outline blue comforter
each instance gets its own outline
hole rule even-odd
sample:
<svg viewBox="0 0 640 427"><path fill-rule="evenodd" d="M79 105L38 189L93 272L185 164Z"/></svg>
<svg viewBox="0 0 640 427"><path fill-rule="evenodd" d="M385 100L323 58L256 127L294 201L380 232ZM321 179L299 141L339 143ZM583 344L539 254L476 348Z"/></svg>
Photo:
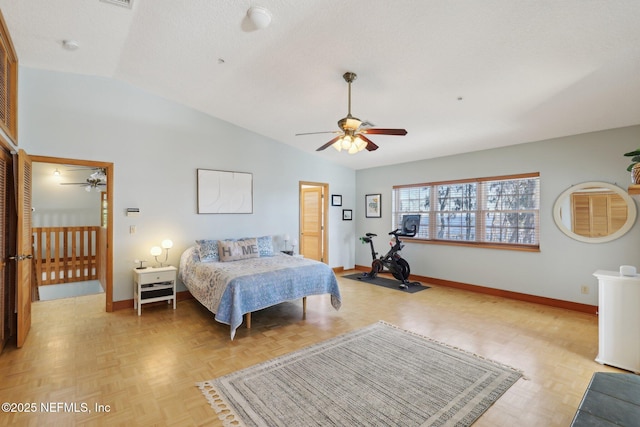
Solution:
<svg viewBox="0 0 640 427"><path fill-rule="evenodd" d="M226 262L200 262L196 247L191 247L182 254L180 265L180 277L193 296L208 309L215 314L215 321L230 325L230 335L233 340L237 328L241 325L245 314L287 301L299 299L311 295L330 294L332 306L337 310L341 305L341 299L336 277L330 267L323 263L307 259L294 257L279 253L273 256Z"/></svg>

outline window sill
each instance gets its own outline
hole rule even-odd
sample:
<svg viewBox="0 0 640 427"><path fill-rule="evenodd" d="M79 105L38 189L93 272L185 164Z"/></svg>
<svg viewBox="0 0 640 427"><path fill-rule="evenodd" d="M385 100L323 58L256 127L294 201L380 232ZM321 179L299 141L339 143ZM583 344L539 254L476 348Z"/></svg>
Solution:
<svg viewBox="0 0 640 427"><path fill-rule="evenodd" d="M539 245L519 245L499 243L475 242L440 240L433 240L409 238L404 238L401 240L405 243L410 242L410 243L431 244L438 245L459 246L483 248L488 249L509 250L531 252L540 252L540 248Z"/></svg>

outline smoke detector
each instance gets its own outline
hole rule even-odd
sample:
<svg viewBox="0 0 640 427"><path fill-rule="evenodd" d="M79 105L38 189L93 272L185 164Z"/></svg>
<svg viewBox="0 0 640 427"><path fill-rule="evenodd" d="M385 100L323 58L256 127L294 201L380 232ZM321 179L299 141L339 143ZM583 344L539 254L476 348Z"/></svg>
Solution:
<svg viewBox="0 0 640 427"><path fill-rule="evenodd" d="M257 29L263 29L269 26L271 19L271 14L266 8L253 6L247 11L247 15L250 21L254 24Z"/></svg>

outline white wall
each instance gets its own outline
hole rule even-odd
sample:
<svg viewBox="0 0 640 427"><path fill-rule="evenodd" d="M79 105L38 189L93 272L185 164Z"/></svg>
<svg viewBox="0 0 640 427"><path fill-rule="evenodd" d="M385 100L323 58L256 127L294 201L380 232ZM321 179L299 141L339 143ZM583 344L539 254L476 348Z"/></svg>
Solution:
<svg viewBox="0 0 640 427"><path fill-rule="evenodd" d="M618 270L619 266L625 264L640 266L640 228L636 224L623 238L607 243L592 244L579 242L564 235L553 222L553 205L557 197L570 186L585 181L602 181L616 184L625 190L630 183L630 174L625 170L630 161L622 155L640 146L640 125L513 146L509 147L358 171L356 175L357 209L354 213L357 237L371 231L379 235L376 242L380 248L387 248L387 234L391 229L391 188L395 185L534 172L540 172L541 192L540 221L540 253L453 246L407 243L402 255L409 261L413 274L593 305L597 305L597 281L591 274L597 269ZM369 193L382 193L382 219L364 218L364 196ZM367 246L359 244L356 248L356 265L369 265L371 261ZM584 285L590 286L590 293L584 296L579 289Z"/></svg>
<svg viewBox="0 0 640 427"><path fill-rule="evenodd" d="M149 94L127 84L109 79L37 70L21 67L19 77L19 144L28 154L88 160L114 162L114 189L114 301L131 299L133 295L131 273L136 257L151 260L149 249L168 237L175 242L168 261L178 265L180 253L199 238L222 238L274 234L296 235L298 231L298 181L327 182L332 194L342 194L344 209L355 199L355 172L183 106ZM196 168L252 172L254 187L254 214L198 215L196 208ZM329 219L329 266L354 266L355 222L341 220L341 209L332 208ZM138 207L141 213L137 218L125 217L127 207ZM130 225L136 225L137 233L129 234ZM250 104L246 114L252 114Z"/></svg>

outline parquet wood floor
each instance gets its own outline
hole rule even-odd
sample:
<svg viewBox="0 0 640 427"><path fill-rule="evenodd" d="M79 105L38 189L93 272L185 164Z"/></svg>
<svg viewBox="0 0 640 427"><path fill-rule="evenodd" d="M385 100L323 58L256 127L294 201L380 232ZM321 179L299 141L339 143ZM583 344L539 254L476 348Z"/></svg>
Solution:
<svg viewBox="0 0 640 427"><path fill-rule="evenodd" d="M301 319L301 301L282 304L254 314L252 329L239 328L235 341L229 341L229 328L212 320L213 316L195 300L181 301L175 311L168 304L146 305L140 318L133 309L104 314L104 294L34 303L32 329L24 347L18 350L9 345L0 357L0 402L36 403L37 413L0 413L0 425L43 426L47 425L118 426L222 426L194 383L223 375L381 320L520 369L526 376L509 389L477 422L475 426L569 426L593 372L615 372L619 370L594 363L597 351L597 318L592 315L435 286L428 290L412 294L339 278L344 303L340 311L332 309L328 296L309 296L306 319ZM42 405L49 405L60 412L43 412ZM59 407L51 403L58 403L77 406ZM103 412L96 411L96 405L102 405Z"/></svg>

